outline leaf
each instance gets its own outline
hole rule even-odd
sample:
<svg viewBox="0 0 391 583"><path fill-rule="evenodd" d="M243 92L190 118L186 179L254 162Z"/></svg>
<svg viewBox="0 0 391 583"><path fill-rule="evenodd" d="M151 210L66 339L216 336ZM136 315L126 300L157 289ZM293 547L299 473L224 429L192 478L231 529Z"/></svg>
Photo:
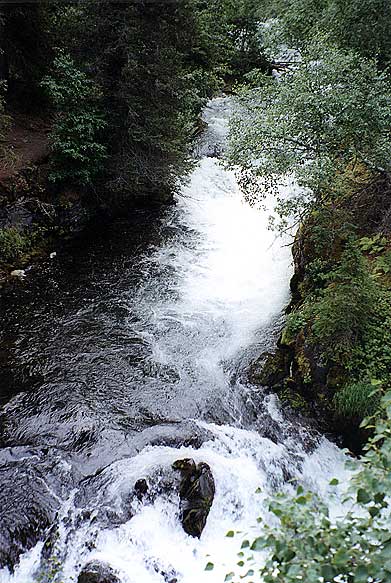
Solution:
<svg viewBox="0 0 391 583"><path fill-rule="evenodd" d="M350 558L349 555L345 549L340 549L335 553L334 557L333 562L338 566L344 567L348 562Z"/></svg>
<svg viewBox="0 0 391 583"><path fill-rule="evenodd" d="M229 572L231 573L228 573L225 577L224 581L227 582L231 581L233 578L235 574L233 572Z"/></svg>
<svg viewBox="0 0 391 583"><path fill-rule="evenodd" d="M331 581L333 580L335 575L335 571L333 567L331 565L327 564L326 565L322 565L321 570L321 575L325 580L326 581Z"/></svg>
<svg viewBox="0 0 391 583"><path fill-rule="evenodd" d="M368 575L368 570L366 566L364 565L359 565L356 570L354 579L355 583L367 583Z"/></svg>
<svg viewBox="0 0 391 583"><path fill-rule="evenodd" d="M208 562L205 568L205 571L210 571L214 569L214 564L212 562Z"/></svg>
<svg viewBox="0 0 391 583"><path fill-rule="evenodd" d="M359 503L366 504L370 502L371 500L371 498L367 491L361 488L360 488L357 493L357 502Z"/></svg>
<svg viewBox="0 0 391 583"><path fill-rule="evenodd" d="M333 478L329 483L329 485L333 486L337 486L339 484L339 480L337 478Z"/></svg>
<svg viewBox="0 0 391 583"><path fill-rule="evenodd" d="M263 549L264 547L264 541L261 537L257 537L253 542L250 548L253 550L257 551Z"/></svg>
<svg viewBox="0 0 391 583"><path fill-rule="evenodd" d="M231 530L226 533L226 537L230 538L234 537L234 533L235 534L233 530Z"/></svg>
<svg viewBox="0 0 391 583"><path fill-rule="evenodd" d="M243 548L241 549L246 548L250 546L250 544L248 540L244 540L242 543L241 548Z"/></svg>

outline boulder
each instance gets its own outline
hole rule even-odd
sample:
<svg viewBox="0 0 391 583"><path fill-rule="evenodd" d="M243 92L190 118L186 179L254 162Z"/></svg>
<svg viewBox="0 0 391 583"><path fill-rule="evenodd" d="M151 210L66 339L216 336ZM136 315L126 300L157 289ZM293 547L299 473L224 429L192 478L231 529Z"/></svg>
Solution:
<svg viewBox="0 0 391 583"><path fill-rule="evenodd" d="M181 521L183 528L187 534L196 537L200 537L205 526L208 515L214 499L215 491L215 484L212 472L208 464L202 462L196 465L193 459L184 459L175 461L172 468L181 471L180 496L181 503L180 505Z"/></svg>
<svg viewBox="0 0 391 583"><path fill-rule="evenodd" d="M120 583L120 581L112 569L108 564L97 561L91 561L85 565L78 577L77 583Z"/></svg>
<svg viewBox="0 0 391 583"><path fill-rule="evenodd" d="M142 479L137 480L134 486L134 491L138 500L142 501L148 493L149 489L146 479L142 478Z"/></svg>

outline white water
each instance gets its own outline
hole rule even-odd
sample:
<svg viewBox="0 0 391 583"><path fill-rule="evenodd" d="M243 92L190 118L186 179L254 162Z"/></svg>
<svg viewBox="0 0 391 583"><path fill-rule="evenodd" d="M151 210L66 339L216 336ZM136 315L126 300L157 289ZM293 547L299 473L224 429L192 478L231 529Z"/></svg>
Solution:
<svg viewBox="0 0 391 583"><path fill-rule="evenodd" d="M286 486L286 474L330 500L330 478L345 476L344 457L337 447L321 437L311 453L305 452L305 430L297 423L288 421L280 410L276 397L267 397L262 402L263 409L282 430L278 444L241 424L240 411L228 426L198 421L199 425L210 432L210 438L198 449L187 447L147 446L137 456L119 461L106 468L101 476L102 487L91 505L96 515L103 504L118 509L126 493L139 477L148 477L155 485L174 475L170 465L178 458L188 457L207 462L211 467L216 481L216 496L204 531L200 540L188 536L181 527L178 516L179 497L173 490L164 491L151 503L130 502L135 516L123 524L101 529L91 520L75 525L79 512L74 501L75 493L64 503L63 516L69 518L60 529L57 547L63 571L49 580L64 583L75 581L83 565L93 558L109 563L117 573L122 583L164 583L162 572L171 573L182 583L222 582L227 572L246 573L237 566L239 549L243 538L259 535L262 529L256 520L259 515L271 525L275 519L266 511L269 493ZM250 345L256 343L261 330L266 334L288 300L288 284L291 273L290 248L267 229L268 215L249 207L244 201L232 173L226 171L215 158L203 157L178 199L178 217L189 239L165 245L145 260L174 270L170 299L153 296L149 306L154 316L146 332L153 347L153 359L167 366L181 360L183 376L196 386L213 386L233 399L242 391L252 392L253 388L236 383L234 392L229 390L231 365ZM42 548L41 543L23 557L14 575L0 571L0 583L32 583L38 579L39 556ZM210 126L204 142L221 144L226 133L228 112L226 101L216 98L205 111ZM231 529L243 533L232 538L224 536ZM204 571L208 560L215 564L213 571ZM338 502L334 501L334 511L338 512Z"/></svg>

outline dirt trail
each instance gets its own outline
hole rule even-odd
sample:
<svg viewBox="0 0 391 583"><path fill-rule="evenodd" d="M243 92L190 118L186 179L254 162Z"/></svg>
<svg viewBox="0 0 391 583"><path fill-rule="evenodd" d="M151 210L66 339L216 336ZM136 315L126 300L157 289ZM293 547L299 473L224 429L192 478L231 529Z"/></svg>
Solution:
<svg viewBox="0 0 391 583"><path fill-rule="evenodd" d="M6 139L3 143L6 149L6 155L0 159L0 181L6 180L20 171L45 159L49 152L48 139L49 126L43 120L22 115L17 115L14 118Z"/></svg>

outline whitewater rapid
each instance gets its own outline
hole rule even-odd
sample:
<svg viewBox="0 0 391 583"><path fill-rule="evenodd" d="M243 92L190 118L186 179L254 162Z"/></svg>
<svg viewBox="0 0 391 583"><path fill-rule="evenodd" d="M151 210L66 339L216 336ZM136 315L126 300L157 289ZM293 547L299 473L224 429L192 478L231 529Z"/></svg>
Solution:
<svg viewBox="0 0 391 583"><path fill-rule="evenodd" d="M290 492L298 482L313 490L326 500L331 500L330 478L337 477L343 482L346 475L344 455L337 447L282 411L277 398L248 383L246 371L252 359L274 344L289 295L289 281L292 272L290 247L267 227L274 200L266 199L268 210L261 212L245 203L233 173L227 170L213 154L224 149L231 104L226 98L216 98L208 104L204 116L209 126L199 144L200 158L188 182L177 197L176 206L164 219L164 230L175 230L175 236L149 248L139 259L140 279L130 295L125 284L114 297L126 311L125 325L129 327L134 321L140 344L148 353L135 367L144 374L135 384L139 389L139 396L132 397L141 409L144 399L151 402L150 411L161 420L157 434L154 426L143 428L135 438L135 451L123 449L106 464L99 465L101 450L90 456L91 471L85 470L86 479L62 495L56 522L56 541L51 559L41 560L42 541L23 555L13 575L6 569L0 572L0 583L75 582L84 564L95 559L110 564L122 583L160 583L175 578L180 583L221 583L228 572L245 573L248 568L237 565L242 539L261 534L262 526L256 521L259 516L270 525L276 520L267 510L271 493L283 488ZM209 463L215 479L216 496L200 541L187 535L180 525L178 492L166 485L173 476L172 462L185 456ZM147 478L155 492L153 501L142 503L128 496L138 478ZM201 436L197 445L187 438L165 443L166 425L182 427ZM105 448L120 447L108 436ZM131 277L131 271L123 270L121 282ZM208 561L214 564L214 570L204 571ZM229 530L240 531L233 537L225 536ZM339 503L334 499L332 511L338 512ZM261 553L258 558L260 566L264 559ZM109 509L102 520L102 509Z"/></svg>

